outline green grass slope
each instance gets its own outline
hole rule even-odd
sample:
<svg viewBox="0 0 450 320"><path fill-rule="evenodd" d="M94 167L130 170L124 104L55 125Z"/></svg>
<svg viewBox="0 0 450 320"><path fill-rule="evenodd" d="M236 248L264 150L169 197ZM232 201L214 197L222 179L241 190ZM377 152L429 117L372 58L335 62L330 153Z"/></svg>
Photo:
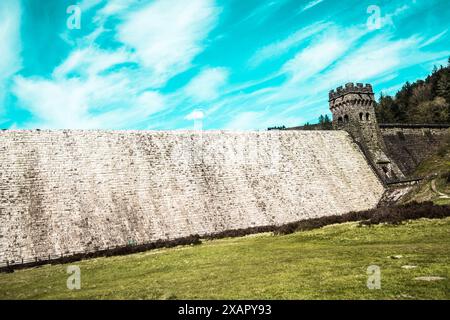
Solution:
<svg viewBox="0 0 450 320"><path fill-rule="evenodd" d="M436 299L450 299L450 218L433 220L423 219L407 222L396 226L383 224L363 227L356 223L333 225L318 229L281 236L275 236L269 233L244 237L207 241L200 245L171 248L124 256L94 259L73 263L81 268L81 290L69 291L66 286L68 265L58 265L18 271L8 274L0 274L0 299L7 299L187 299ZM366 285L368 277L367 267L375 264L381 268L381 289L369 290ZM437 276L444 279L433 281L414 280L416 277Z"/></svg>

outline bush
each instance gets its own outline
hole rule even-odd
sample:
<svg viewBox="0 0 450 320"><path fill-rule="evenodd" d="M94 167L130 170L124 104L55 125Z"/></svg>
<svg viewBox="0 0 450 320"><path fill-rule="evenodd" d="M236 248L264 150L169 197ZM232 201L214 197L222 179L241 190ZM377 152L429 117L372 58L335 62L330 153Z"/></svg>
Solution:
<svg viewBox="0 0 450 320"><path fill-rule="evenodd" d="M284 225L275 229L274 232L277 234L287 234L299 231L323 227L327 225L347 222L360 221L360 224L369 225L384 223L394 224L398 224L403 221L424 218L437 219L448 217L450 217L450 206L445 206L435 205L431 202L427 202L421 203L413 202L408 204L399 206L382 207L358 212L352 212L342 215L335 215L301 221Z"/></svg>

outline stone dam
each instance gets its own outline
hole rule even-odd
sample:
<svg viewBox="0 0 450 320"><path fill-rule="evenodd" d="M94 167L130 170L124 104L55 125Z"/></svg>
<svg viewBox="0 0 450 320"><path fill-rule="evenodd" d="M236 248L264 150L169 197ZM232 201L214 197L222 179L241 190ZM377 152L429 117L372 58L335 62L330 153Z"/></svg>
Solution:
<svg viewBox="0 0 450 320"><path fill-rule="evenodd" d="M79 252L92 252L113 247L147 243L158 240L168 240L194 235L209 235L229 230L282 224L311 218L376 207L385 189L358 146L346 131L277 131L255 132L202 131L43 131L39 130L25 131L6 130L0 132L0 264L73 254Z"/></svg>

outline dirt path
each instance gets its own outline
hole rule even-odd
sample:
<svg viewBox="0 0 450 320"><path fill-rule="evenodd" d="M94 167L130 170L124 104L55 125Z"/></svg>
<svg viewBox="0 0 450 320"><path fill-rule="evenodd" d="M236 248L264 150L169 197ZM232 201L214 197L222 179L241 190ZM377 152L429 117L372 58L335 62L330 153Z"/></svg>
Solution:
<svg viewBox="0 0 450 320"><path fill-rule="evenodd" d="M434 178L431 182L431 187L432 191L439 195L440 198L444 198L446 199L450 198L450 196L437 190L436 185L435 179Z"/></svg>

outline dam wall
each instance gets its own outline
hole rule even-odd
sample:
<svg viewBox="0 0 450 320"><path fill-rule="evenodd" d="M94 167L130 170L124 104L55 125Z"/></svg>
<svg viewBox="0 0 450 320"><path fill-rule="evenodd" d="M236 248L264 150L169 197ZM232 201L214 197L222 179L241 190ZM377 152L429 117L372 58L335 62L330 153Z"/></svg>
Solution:
<svg viewBox="0 0 450 320"><path fill-rule="evenodd" d="M380 124L380 128L383 140L386 146L388 157L394 161L403 173L407 176L411 175L420 163L427 157L436 152L445 139L450 139L450 126L445 124Z"/></svg>
<svg viewBox="0 0 450 320"><path fill-rule="evenodd" d="M159 240L169 240L194 235L208 235L229 230L271 225L279 225L300 220L374 208L384 193L384 187L372 170L358 147L346 131L282 131L248 132L208 131L201 132L179 131L29 131L6 130L0 132L0 263L68 255L78 252L93 252L119 246L148 243Z"/></svg>

